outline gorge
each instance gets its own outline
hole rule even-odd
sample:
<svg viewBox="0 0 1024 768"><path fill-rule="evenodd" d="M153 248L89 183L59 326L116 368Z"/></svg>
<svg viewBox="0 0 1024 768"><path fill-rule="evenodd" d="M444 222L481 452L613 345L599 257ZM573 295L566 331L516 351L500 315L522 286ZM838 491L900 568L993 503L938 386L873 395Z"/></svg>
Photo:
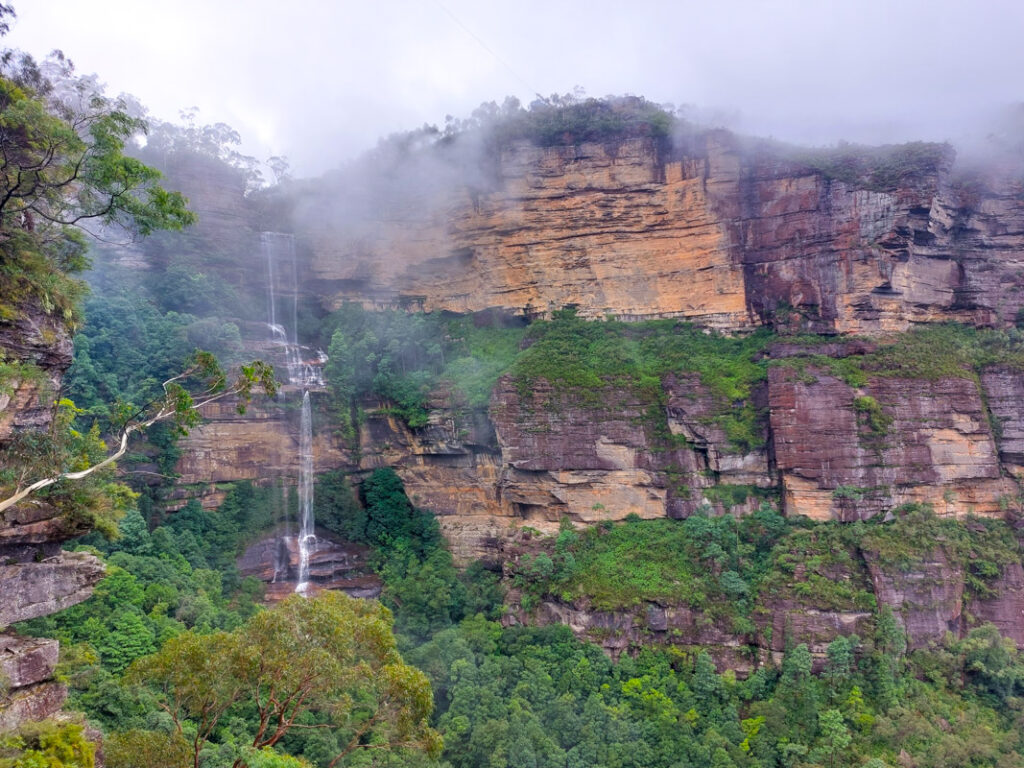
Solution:
<svg viewBox="0 0 1024 768"><path fill-rule="evenodd" d="M120 467L141 497L122 545L86 540L113 563L115 580L163 542L165 561L209 584L192 603L181 597L172 626L173 600L156 588L138 589L139 616L171 634L200 625L205 600L235 614L218 626L233 630L247 619L240 583L269 600L325 589L388 601L412 655L475 621L496 620L494 632L569 632L627 666L657 649L688 675L703 672L734 686L781 680L799 647L808 673L835 669L836 648L852 642L861 661L974 643L989 626L1006 654L1024 648L1024 571L1018 539L1024 504L1024 176L1010 166L978 169L956 162L951 147L931 144L804 150L680 124L665 130L635 99L609 102L629 119L624 127L544 142L529 134L462 147L457 138L374 160L372 184L354 170L247 194L237 168L189 155L166 172L200 214L196 228L125 249L97 249L94 292L68 381L89 418L104 417L94 401L144 387L128 363L104 373L96 365L121 357L115 285L127 285L160 309L157 317L131 309L156 338L209 342L229 365L262 356L276 364L281 394L211 403L185 435L151 434ZM35 501L4 515L0 531L4 595L0 626L44 616L87 598L104 567L91 552L60 552L60 542L84 533L63 514ZM11 448L19 431L45 431L55 414L46 402L72 362L68 328L41 307L25 305L0 330L5 362L33 363L45 376L11 376L0 396L0 447ZM55 640L7 644L4 671L34 720L59 708ZM463 738L456 679L445 668L440 719L455 744ZM495 608L474 592L474 580L506 590ZM743 761L742 730L729 748Z"/></svg>

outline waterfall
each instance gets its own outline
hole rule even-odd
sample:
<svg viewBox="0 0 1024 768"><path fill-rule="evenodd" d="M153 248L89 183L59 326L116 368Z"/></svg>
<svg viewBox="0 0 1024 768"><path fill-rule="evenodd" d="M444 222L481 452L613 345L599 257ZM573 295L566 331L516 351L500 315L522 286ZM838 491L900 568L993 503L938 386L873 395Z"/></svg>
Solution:
<svg viewBox="0 0 1024 768"><path fill-rule="evenodd" d="M274 555L274 572L272 583L287 580L289 567L289 558L287 542L291 535L290 516L288 512L287 488L279 480L273 496L274 501L273 512L273 520L280 525L283 521L284 537L278 540Z"/></svg>
<svg viewBox="0 0 1024 768"><path fill-rule="evenodd" d="M321 350L313 351L298 343L298 268L293 235L273 232L262 232L260 236L261 249L266 262L268 285L268 304L267 325L270 331L270 344L281 351L289 384L304 388L324 386L323 365L327 357ZM278 311L278 303L289 296L291 301L290 313ZM286 319L290 315L292 327L290 337L287 328L279 322L279 318Z"/></svg>
<svg viewBox="0 0 1024 768"><path fill-rule="evenodd" d="M296 588L297 592L303 593L307 590L309 581L309 562L311 550L315 547L316 539L314 531L313 496L313 462L311 412L309 391L305 391L303 397L300 424L299 473L299 517L300 529L298 535L299 563L299 582Z"/></svg>
<svg viewBox="0 0 1024 768"><path fill-rule="evenodd" d="M310 388L324 386L323 367L328 358L321 350L313 351L298 343L298 269L293 235L263 231L260 237L261 249L266 262L268 285L268 325L271 345L282 353L291 391L303 390L299 435L298 530L295 540L298 552L298 582L295 591L304 594L310 586L310 558L316 547L313 507L313 484L314 480ZM291 300L290 312L278 312L278 302L289 295ZM287 318L289 313L292 325L290 337L287 329L278 321L278 317ZM283 544L291 540L291 528L286 515ZM279 570L275 567L275 582Z"/></svg>

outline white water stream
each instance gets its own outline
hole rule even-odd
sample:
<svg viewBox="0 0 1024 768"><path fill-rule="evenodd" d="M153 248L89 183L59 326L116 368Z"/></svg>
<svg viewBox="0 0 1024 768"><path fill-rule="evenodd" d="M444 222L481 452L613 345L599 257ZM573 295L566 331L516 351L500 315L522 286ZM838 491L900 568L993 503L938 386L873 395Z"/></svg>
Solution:
<svg viewBox="0 0 1024 768"><path fill-rule="evenodd" d="M312 424L309 388L324 386L323 367L327 356L319 349L313 358L310 348L299 345L297 337L297 301L298 292L296 258L293 236L287 234L263 232L261 236L261 247L267 263L268 289L268 325L271 335L270 340L283 354L289 384L303 390L300 421L299 446L298 511L299 523L296 541L299 556L297 592L305 594L310 584L310 558L316 547L315 525L313 509L313 489L314 475L312 441ZM292 334L290 338L287 329L278 322L278 304L280 300L291 301ZM286 540L291 535L290 524L286 522L285 531Z"/></svg>
<svg viewBox="0 0 1024 768"><path fill-rule="evenodd" d="M316 539L314 528L313 497L313 462L311 412L309 391L304 391L300 423L299 476L299 511L300 529L298 535L299 563L299 582L295 590L300 593L305 593L309 585L309 561L311 552L315 549Z"/></svg>

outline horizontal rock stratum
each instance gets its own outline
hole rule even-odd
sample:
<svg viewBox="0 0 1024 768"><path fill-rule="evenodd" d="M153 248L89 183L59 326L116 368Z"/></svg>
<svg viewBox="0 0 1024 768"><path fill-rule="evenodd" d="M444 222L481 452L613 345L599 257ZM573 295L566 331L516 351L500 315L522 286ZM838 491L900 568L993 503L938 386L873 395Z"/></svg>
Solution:
<svg viewBox="0 0 1024 768"><path fill-rule="evenodd" d="M922 161L911 148L894 154L869 178L838 177L792 159L769 144L744 141L725 131L709 131L674 142L645 137L546 147L515 141L465 169L425 166L423 157L411 158L357 194L336 181L313 184L307 201L296 206L296 233L311 249L307 288L332 307L345 300L467 313L493 307L536 315L574 304L585 317L683 317L720 330L740 330L767 325L827 333L872 334L902 330L918 322L955 321L984 326L1010 324L1024 305L1024 203L1018 179L953 172L953 150L933 147Z"/></svg>

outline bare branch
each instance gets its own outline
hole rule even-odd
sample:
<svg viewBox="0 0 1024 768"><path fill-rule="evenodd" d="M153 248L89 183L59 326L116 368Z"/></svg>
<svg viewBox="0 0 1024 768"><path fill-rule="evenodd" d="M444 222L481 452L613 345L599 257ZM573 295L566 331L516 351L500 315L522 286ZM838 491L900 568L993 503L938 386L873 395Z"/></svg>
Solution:
<svg viewBox="0 0 1024 768"><path fill-rule="evenodd" d="M82 470L71 472L61 472L38 480L0 501L0 512L10 508L33 494L62 480L80 480L114 463L126 453L132 435L180 413L175 406L170 386L188 378L199 370L200 366L196 365L165 381L162 385L165 393L165 399L161 401L156 413L143 421L128 424L122 429L117 442L117 449L100 462ZM229 396L247 392L252 382L242 379L233 387L215 391L216 384L203 392L204 399L190 403L188 411L195 412L209 404Z"/></svg>

